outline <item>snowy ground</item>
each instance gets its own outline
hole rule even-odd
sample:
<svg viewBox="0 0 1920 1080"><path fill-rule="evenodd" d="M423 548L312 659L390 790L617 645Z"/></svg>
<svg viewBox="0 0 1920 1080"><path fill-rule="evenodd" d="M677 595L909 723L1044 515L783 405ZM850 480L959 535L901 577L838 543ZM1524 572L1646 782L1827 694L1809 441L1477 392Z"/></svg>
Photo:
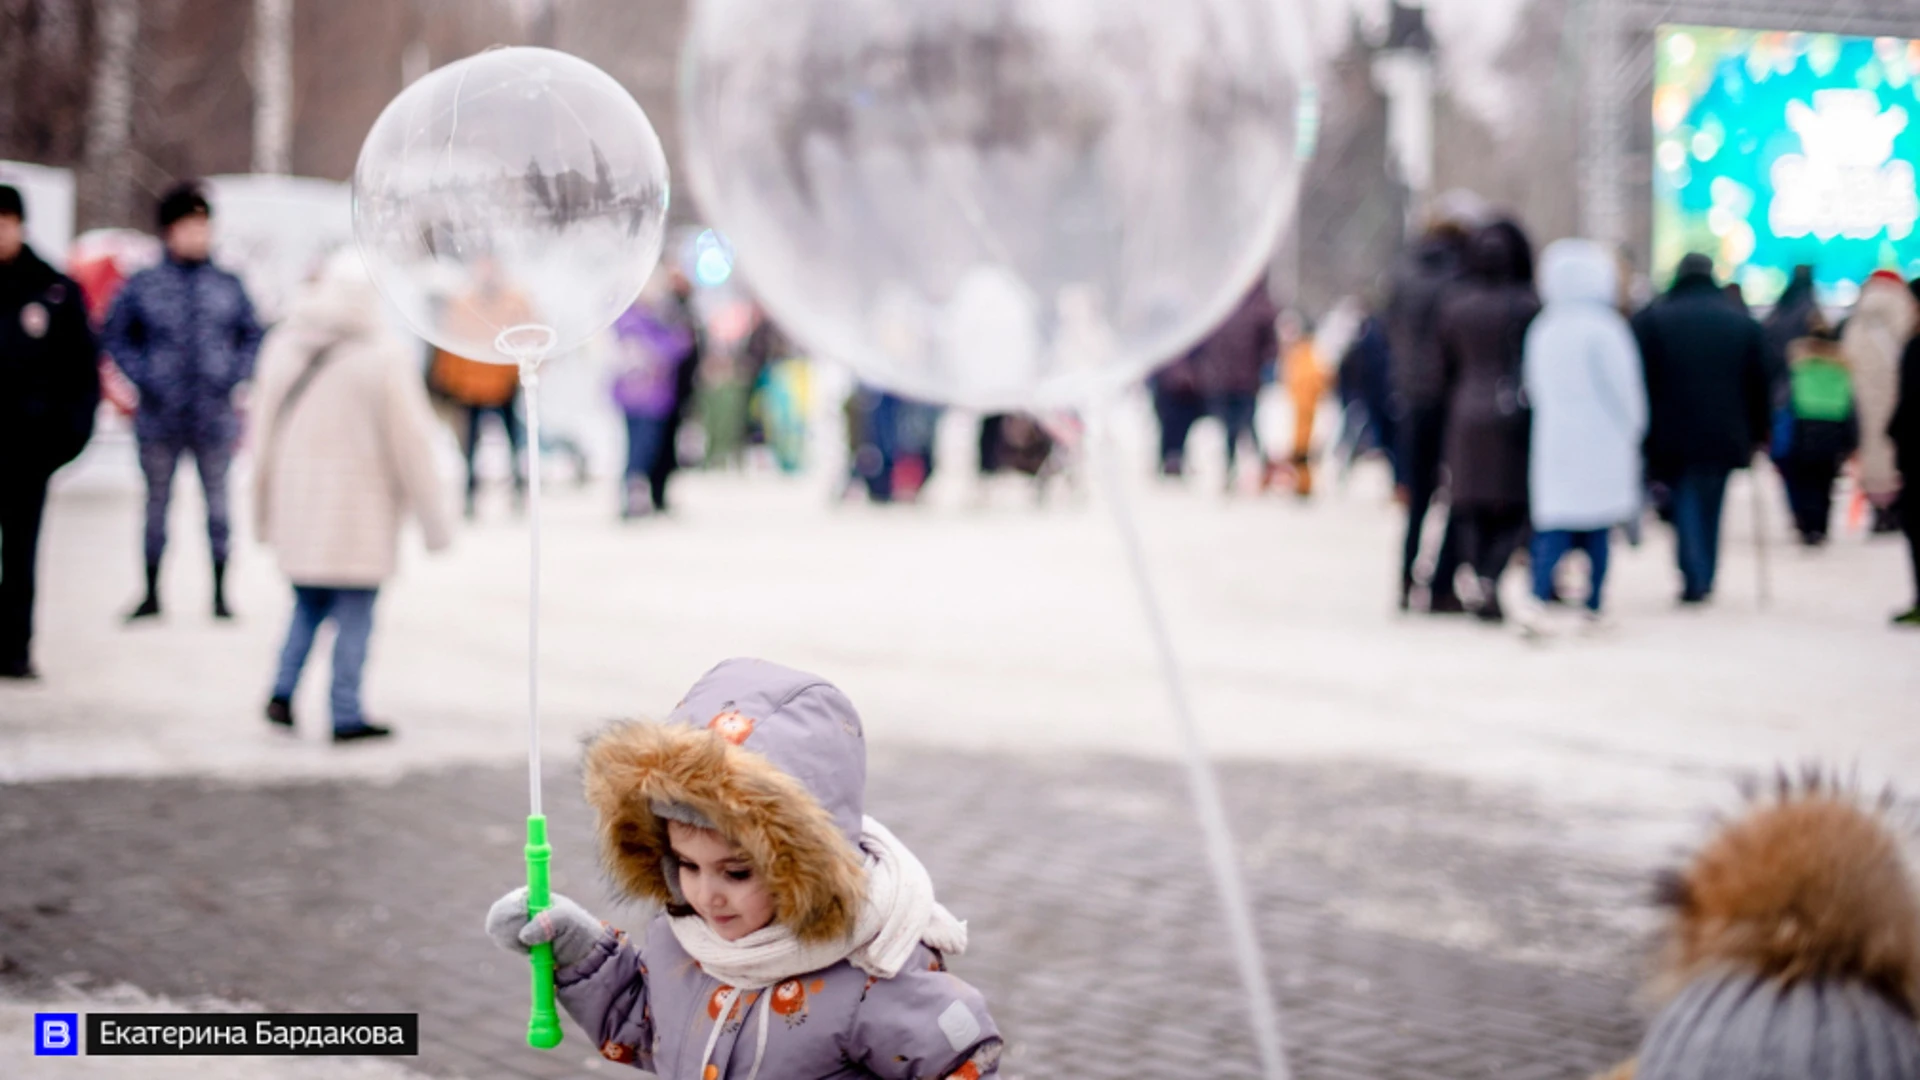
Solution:
<svg viewBox="0 0 1920 1080"><path fill-rule="evenodd" d="M1567 637L1539 646L1476 625L1396 615L1389 594L1399 525L1377 468L1311 501L1223 497L1205 474L1182 490L1142 484L1134 499L1211 748L1224 758L1365 758L1528 789L1554 802L1606 810L1626 830L1723 801L1734 773L1812 758L1900 781L1920 774L1920 737L1911 723L1920 685L1920 635L1894 633L1885 620L1907 590L1900 546L1846 536L1816 555L1785 547L1778 508L1769 506L1773 604L1758 607L1750 488L1735 481L1718 602L1706 611L1675 610L1670 536L1655 526L1641 550L1617 553L1609 603L1619 627L1598 641ZM928 506L884 509L831 502L832 479L683 474L673 518L621 526L603 486L548 492L542 685L547 746L556 755L605 718L664 711L710 662L755 653L821 671L842 683L865 712L877 740L1006 751L1097 750L1160 756L1176 753L1164 692L1109 516L1090 498L1034 510L1023 487L997 486L983 504L965 466L963 425L951 423L949 465ZM191 478L182 477L161 622L129 629L116 619L137 595L138 499L99 480L121 462L93 461L55 497L43 540L38 686L0 689L0 780L103 774L384 775L444 761L504 761L525 754L526 531L498 502L440 559L409 549L404 573L383 596L367 700L405 734L391 745L338 751L324 743L324 665L309 675L298 703L305 739L276 739L259 719L290 600L268 553L244 543L235 561L238 625L216 625L207 615L207 576ZM1203 460L1218 438L1203 428L1194 449Z"/></svg>
<svg viewBox="0 0 1920 1080"><path fill-rule="evenodd" d="M1604 869L1560 899L1607 949L1649 925L1619 882L1669 858L1735 797L1736 778L1814 760L1913 788L1920 766L1914 702L1920 699L1920 635L1895 633L1885 621L1908 589L1900 546L1845 534L1817 555L1790 549L1771 478L1764 486L1773 602L1757 604L1753 492L1743 479L1731 493L1719 600L1707 610L1677 611L1670 536L1655 526L1641 550L1616 550L1610 634L1533 643L1463 621L1401 616L1391 606L1399 518L1376 466L1310 500L1220 494L1216 433L1203 427L1192 449L1204 468L1182 488L1138 480L1132 494L1209 746L1220 759L1427 776L1485 795L1421 799L1416 823L1397 805L1369 823L1365 797L1345 827L1299 836L1270 822L1240 822L1252 866L1270 857L1310 858L1332 868L1369 862L1354 846L1447 835L1479 852L1521 854L1548 843ZM1109 514L1093 497L1058 497L1043 511L1021 484L975 485L966 424L952 417L944 436L945 468L925 506L884 508L834 501L837 478L683 474L673 517L620 525L608 484L548 491L542 681L546 753L563 762L582 735L610 717L663 713L707 666L726 655L759 654L835 678L865 713L878 761L942 750L1081 761L1094 754L1165 760L1178 754L1165 693ZM182 476L160 622L128 629L118 619L137 594L139 502L127 446L106 439L59 483L43 538L37 685L0 687L0 784L68 778L206 777L249 784L303 778L401 782L422 770L525 760L526 532L497 495L442 558L408 547L403 574L382 597L368 707L402 731L390 745L336 748L325 742L325 659L319 650L297 703L302 735L289 740L260 721L290 599L268 553L242 539L233 573L238 623L218 626L208 615L206 553L191 476ZM1469 874L1409 865L1370 871L1338 916L1348 926L1578 970L1606 961L1560 935L1527 941ZM1120 817L1164 818L1167 791L1062 789ZM0 1005L0 1075L16 1075L17 1028L39 1005ZM322 1080L383 1075L297 1063L231 1074ZM1122 440L1143 460L1137 413ZM1514 819L1486 809L1508 804L1538 808Z"/></svg>

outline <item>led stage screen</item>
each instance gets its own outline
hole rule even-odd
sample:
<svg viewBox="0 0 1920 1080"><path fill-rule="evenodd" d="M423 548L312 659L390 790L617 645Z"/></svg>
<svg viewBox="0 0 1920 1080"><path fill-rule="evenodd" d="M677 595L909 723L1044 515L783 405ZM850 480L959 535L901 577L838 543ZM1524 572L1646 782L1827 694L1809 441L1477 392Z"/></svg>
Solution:
<svg viewBox="0 0 1920 1080"><path fill-rule="evenodd" d="M1682 255L1696 250L1714 256L1722 277L1741 282L1751 303L1769 303L1778 296L1795 264L1813 264L1825 299L1849 304L1868 275L1882 267L1920 275L1920 195L1916 195L1916 170L1920 165L1920 41L1674 25L1662 27L1657 36L1653 124L1653 271L1662 284Z"/></svg>

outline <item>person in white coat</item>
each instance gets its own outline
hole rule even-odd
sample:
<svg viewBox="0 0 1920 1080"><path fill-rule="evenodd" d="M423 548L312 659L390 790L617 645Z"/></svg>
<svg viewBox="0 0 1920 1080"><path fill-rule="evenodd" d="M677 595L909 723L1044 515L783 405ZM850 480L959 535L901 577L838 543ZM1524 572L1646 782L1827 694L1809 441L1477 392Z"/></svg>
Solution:
<svg viewBox="0 0 1920 1080"><path fill-rule="evenodd" d="M1859 486L1875 509L1874 531L1879 534L1899 531L1894 509L1903 483L1893 444L1886 431L1897 406L1901 358L1920 318L1920 308L1900 275L1883 269L1872 274L1865 283L1859 299L1843 328L1839 350L1851 374L1860 430L1859 461Z"/></svg>
<svg viewBox="0 0 1920 1080"><path fill-rule="evenodd" d="M1616 308L1617 262L1604 246L1586 240L1562 240L1546 248L1538 275L1544 308L1529 328L1524 344L1523 383L1532 411L1529 483L1534 598L1544 605L1553 597L1554 573L1560 560L1574 548L1585 552L1591 565L1587 618L1599 619L1611 528L1638 515L1643 491L1642 444L1648 424L1648 400L1640 356L1632 331ZM1535 608L1529 625L1537 629L1539 609Z"/></svg>
<svg viewBox="0 0 1920 1080"><path fill-rule="evenodd" d="M255 412L254 510L259 538L275 550L280 567L294 585L295 607L266 714L270 722L291 730L294 724L291 701L317 630L327 620L335 624L331 700L334 742L391 735L391 728L368 720L361 706L361 686L378 590L396 569L399 533L407 516L420 521L429 550L442 550L450 541L450 508L437 476L432 451L433 419L413 353L381 320L382 302L357 253L349 249L334 254L283 324L267 338L259 358Z"/></svg>

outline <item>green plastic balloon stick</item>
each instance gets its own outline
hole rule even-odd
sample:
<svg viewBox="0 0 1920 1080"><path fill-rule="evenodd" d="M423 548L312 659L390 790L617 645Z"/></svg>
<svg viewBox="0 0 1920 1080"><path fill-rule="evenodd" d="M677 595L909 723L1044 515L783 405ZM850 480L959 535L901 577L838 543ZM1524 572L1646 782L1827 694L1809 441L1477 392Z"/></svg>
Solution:
<svg viewBox="0 0 1920 1080"><path fill-rule="evenodd" d="M555 1005L554 962L551 943L532 947L530 959L532 968L531 982L532 1002L527 1039L529 1046L540 1049L550 1049L559 1045L563 1037ZM525 855L528 879L528 911L531 917L551 906L550 863L552 850L547 838L546 818L542 815L531 815L527 821L527 840Z"/></svg>

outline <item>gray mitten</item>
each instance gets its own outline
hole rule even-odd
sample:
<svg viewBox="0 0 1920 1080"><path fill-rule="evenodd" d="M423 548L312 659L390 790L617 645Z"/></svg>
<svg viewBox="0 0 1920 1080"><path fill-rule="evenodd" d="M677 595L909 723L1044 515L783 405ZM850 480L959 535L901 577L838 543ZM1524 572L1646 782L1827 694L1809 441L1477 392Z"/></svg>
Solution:
<svg viewBox="0 0 1920 1080"><path fill-rule="evenodd" d="M521 887L505 895L492 905L486 917L486 932L503 948L524 954L537 944L552 943L556 968L569 967L587 958L602 935L603 925L577 904L561 894L553 893L551 906L530 920L527 911L527 888Z"/></svg>

